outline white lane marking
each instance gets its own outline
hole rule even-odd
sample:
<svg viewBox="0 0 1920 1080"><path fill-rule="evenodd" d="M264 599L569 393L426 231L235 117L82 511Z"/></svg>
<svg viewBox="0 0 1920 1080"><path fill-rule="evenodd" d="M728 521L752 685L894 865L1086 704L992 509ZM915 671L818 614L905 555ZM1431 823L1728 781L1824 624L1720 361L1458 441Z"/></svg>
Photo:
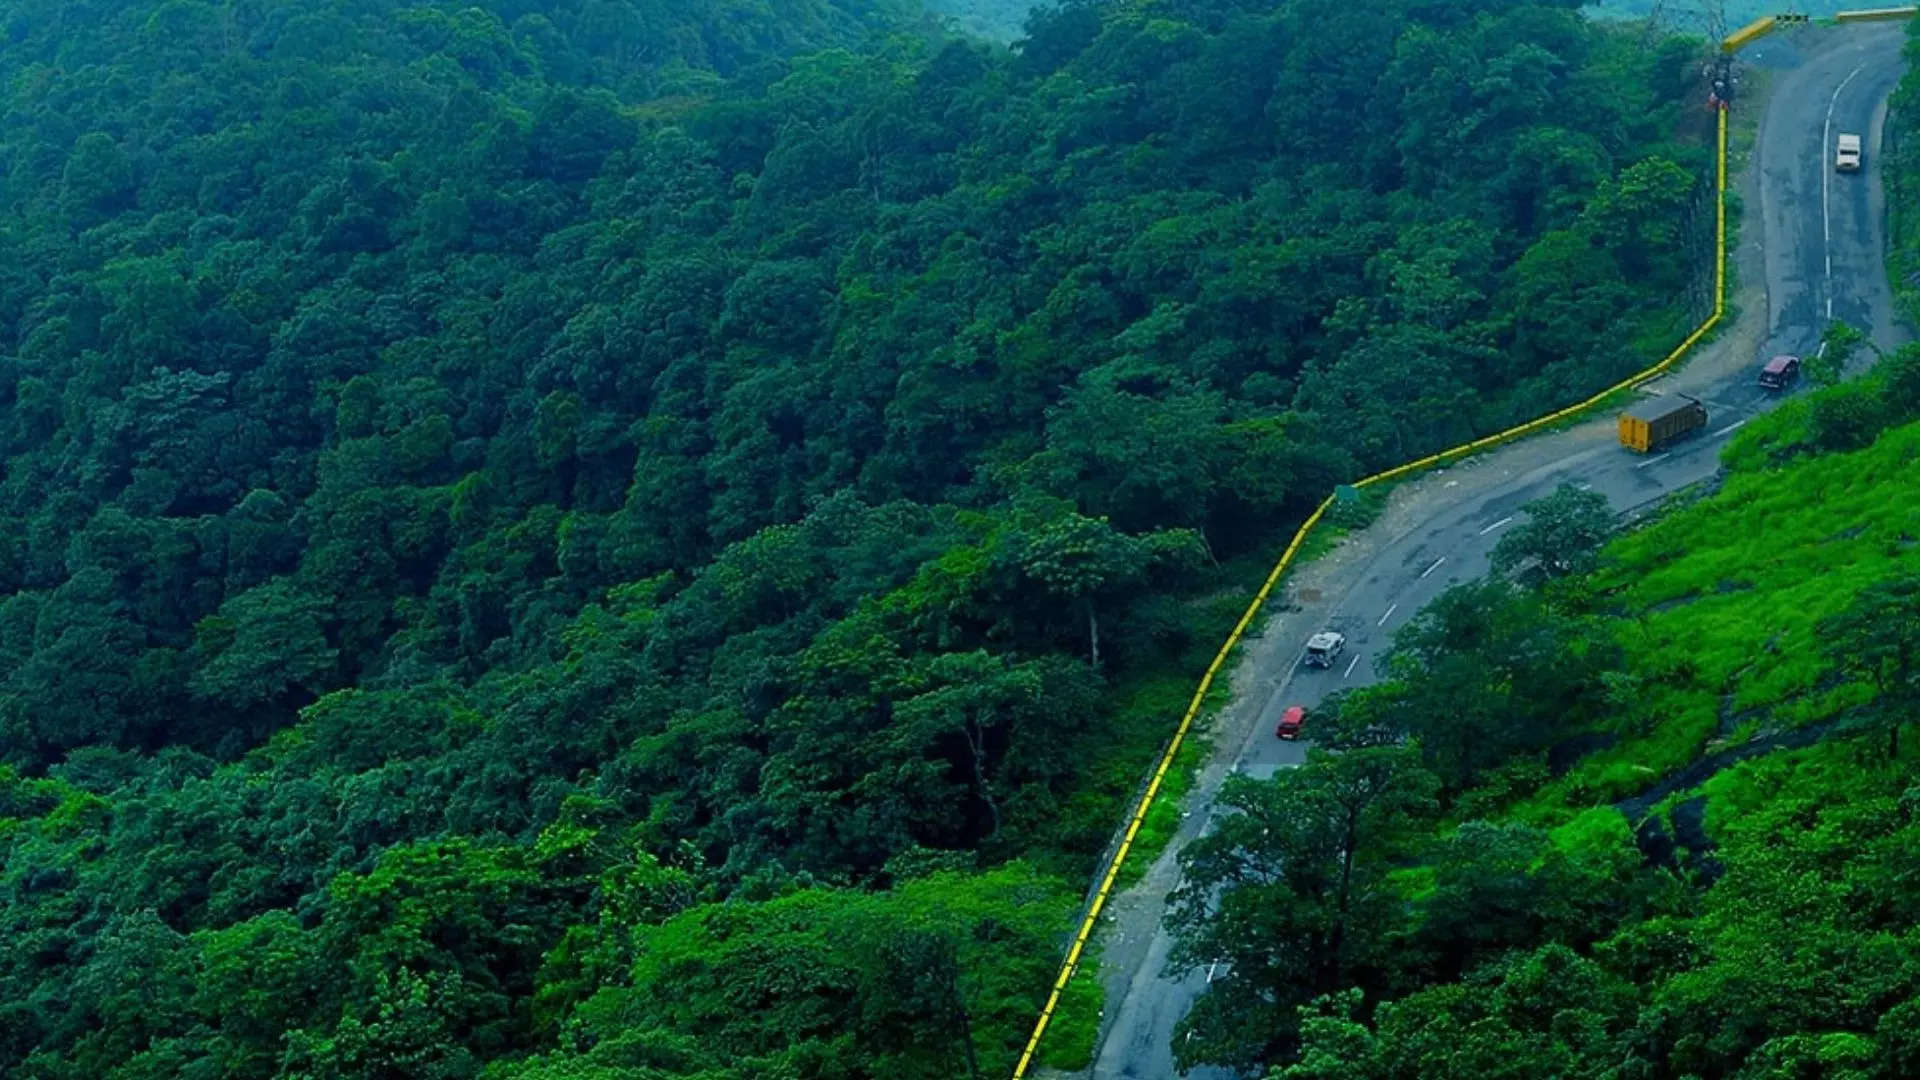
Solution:
<svg viewBox="0 0 1920 1080"><path fill-rule="evenodd" d="M1712 433L1715 437L1726 434L1742 426L1749 421L1747 418L1736 422Z"/></svg>
<svg viewBox="0 0 1920 1080"><path fill-rule="evenodd" d="M1833 114L1840 94L1844 89L1866 66L1864 60L1845 77L1832 94L1823 125L1822 146L1821 152L1823 240L1826 286L1826 317L1830 322L1833 316L1832 263L1831 244L1830 192L1832 168L1827 160L1827 156L1834 153L1831 131Z"/></svg>
<svg viewBox="0 0 1920 1080"><path fill-rule="evenodd" d="M1375 626L1383 626L1387 620L1397 608L1397 601L1386 610Z"/></svg>
<svg viewBox="0 0 1920 1080"><path fill-rule="evenodd" d="M1669 457L1671 452L1663 453L1655 457L1650 458L1635 465L1635 469L1643 469Z"/></svg>
<svg viewBox="0 0 1920 1080"><path fill-rule="evenodd" d="M1218 961L1214 961L1209 967L1207 977L1207 981L1209 984L1214 981L1216 968L1220 965Z"/></svg>
<svg viewBox="0 0 1920 1080"><path fill-rule="evenodd" d="M1357 653L1350 661L1349 666L1343 674L1343 679L1350 677L1351 674L1357 664L1358 658Z"/></svg>
<svg viewBox="0 0 1920 1080"><path fill-rule="evenodd" d="M1502 527L1512 522L1514 518L1509 516L1491 524L1479 531L1479 535L1485 535L1494 530Z"/></svg>
<svg viewBox="0 0 1920 1080"><path fill-rule="evenodd" d="M1419 576L1423 579L1432 574L1439 566L1445 562L1445 556L1440 557Z"/></svg>

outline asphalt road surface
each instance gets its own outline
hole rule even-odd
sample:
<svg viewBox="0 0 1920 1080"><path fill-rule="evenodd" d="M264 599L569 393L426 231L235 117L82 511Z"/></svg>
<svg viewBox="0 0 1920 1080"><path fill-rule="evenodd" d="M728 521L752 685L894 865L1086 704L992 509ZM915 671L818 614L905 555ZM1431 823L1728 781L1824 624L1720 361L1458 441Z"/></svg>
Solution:
<svg viewBox="0 0 1920 1080"><path fill-rule="evenodd" d="M1746 331L1716 343L1718 360L1704 358L1646 387L1649 393L1685 392L1703 400L1710 412L1707 429L1665 453L1642 457L1617 446L1611 417L1503 450L1476 465L1473 476L1438 482L1460 489L1458 499L1436 499L1434 511L1333 581L1327 625L1347 635L1347 651L1330 670L1300 665L1298 649L1281 649L1253 685L1260 707L1242 713L1256 718L1233 769L1263 777L1304 761L1306 744L1277 739L1273 726L1284 707L1296 704L1311 707L1335 689L1366 684L1375 678L1374 662L1395 630L1447 587L1485 574L1493 545L1522 515L1521 506L1567 482L1603 493L1623 513L1716 473L1719 451L1737 428L1772 402L1754 383L1757 368L1771 354L1812 352L1829 317L1863 328L1885 348L1911 339L1897 319L1884 267L1885 200L1877 166L1887 98L1902 74L1902 23L1842 28L1808 28L1766 39L1740 54L1741 65L1772 73L1756 146L1758 205L1749 197L1748 233L1758 224L1766 310L1741 313ZM1158 925L1141 942L1107 952L1126 972L1106 972L1110 1004L1091 1075L1097 1080L1169 1080L1176 1076L1171 1047L1176 1025L1220 969L1203 969L1175 978L1166 973L1169 937ZM1834 138L1843 131L1862 135L1865 151L1862 171L1843 175L1833 169ZM1178 844L1212 822L1210 805L1192 806ZM1193 1080L1229 1080L1229 1070L1202 1066L1185 1075ZM1155 901L1141 906L1164 910L1165 881Z"/></svg>

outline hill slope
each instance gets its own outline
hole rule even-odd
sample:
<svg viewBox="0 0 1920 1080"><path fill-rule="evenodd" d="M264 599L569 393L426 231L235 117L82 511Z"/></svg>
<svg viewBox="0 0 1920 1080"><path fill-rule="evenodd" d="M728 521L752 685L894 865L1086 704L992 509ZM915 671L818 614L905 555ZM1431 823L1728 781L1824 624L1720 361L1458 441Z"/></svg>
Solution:
<svg viewBox="0 0 1920 1080"><path fill-rule="evenodd" d="M1913 878L1920 833L1920 749L1904 738L1920 705L1920 497L1911 480L1920 437L1920 347L1906 346L1863 380L1797 399L1747 427L1725 453L1731 470L1720 489L1606 545L1594 571L1541 579L1532 590L1501 580L1454 588L1396 635L1389 682L1336 699L1320 723L1344 749L1268 784L1239 783L1230 798L1245 813L1190 849L1174 916L1185 954L1230 962L1188 1020L1187 1058L1247 1064L1277 1061L1275 1080L1519 1077L1900 1077L1920 1066L1920 895ZM1567 530L1513 533L1501 562L1575 569L1585 560ZM1580 491L1564 488L1550 512L1569 522L1588 512Z"/></svg>
<svg viewBox="0 0 1920 1080"><path fill-rule="evenodd" d="M1697 242L1667 226L1700 197L1705 134L1689 47L1597 30L1560 4L1231 0L1158 9L1071 3L1041 22L1019 54L931 35L912 12L849 2L726 2L0 2L9 125L0 134L0 930L0 1072L44 1078L321 1076L938 1077L1006 1067L1045 988L1080 880L1240 592L1246 559L1339 481L1579 396L1672 345L1699 267Z"/></svg>

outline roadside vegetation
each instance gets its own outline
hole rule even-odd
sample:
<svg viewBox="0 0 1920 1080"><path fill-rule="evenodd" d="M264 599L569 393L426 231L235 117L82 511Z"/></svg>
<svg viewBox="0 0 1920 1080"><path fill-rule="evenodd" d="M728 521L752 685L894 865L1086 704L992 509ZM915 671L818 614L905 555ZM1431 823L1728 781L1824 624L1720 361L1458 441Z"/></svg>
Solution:
<svg viewBox="0 0 1920 1080"><path fill-rule="evenodd" d="M1717 491L1612 540L1590 495L1569 487L1535 504L1495 552L1504 576L1452 589L1396 634L1385 683L1336 697L1316 718L1318 741L1307 766L1268 783L1239 782L1226 799L1243 812L1183 854L1188 875L1170 918L1186 962L1228 961L1174 1043L1186 1060L1269 1067L1271 1080L1839 1076L1893 1080L1920 1070L1920 891L1913 885L1920 831L1920 750L1901 735L1920 715L1920 487L1920 346L1905 346L1865 378L1798 396L1746 427L1724 453L1730 471Z"/></svg>
<svg viewBox="0 0 1920 1080"><path fill-rule="evenodd" d="M0 131L0 926L0 1074L42 1080L942 1078L1004 1073L1050 981L1090 868L1274 544L1336 483L1544 412L1642 367L1679 339L1702 256L1675 223L1702 201L1711 117L1699 107L1697 45L1592 26L1563 3L1292 0L1050 5L1017 51L941 35L918 6L869 0L247 0L0 0L7 123ZM1539 602L1515 593L1513 626Z"/></svg>

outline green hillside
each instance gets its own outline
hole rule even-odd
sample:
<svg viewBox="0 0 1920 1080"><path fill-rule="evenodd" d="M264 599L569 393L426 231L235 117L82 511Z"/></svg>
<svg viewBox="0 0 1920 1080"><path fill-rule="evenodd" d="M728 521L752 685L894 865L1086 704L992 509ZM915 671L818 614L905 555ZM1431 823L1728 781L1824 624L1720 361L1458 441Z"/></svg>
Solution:
<svg viewBox="0 0 1920 1080"><path fill-rule="evenodd" d="M1017 52L943 35L912 5L827 0L0 0L0 938L0 1075L38 1080L764 1080L934 1080L1009 1069L1048 985L1088 875L1192 684L1274 547L1335 483L1540 413L1643 367L1697 321L1704 243L1707 126L1692 47L1594 26L1561 3L1304 0L1061 6Z"/></svg>
<svg viewBox="0 0 1920 1080"><path fill-rule="evenodd" d="M1182 956L1232 960L1187 1021L1184 1058L1246 1065L1278 1061L1271 1080L1467 1080L1471 1078L1906 1077L1920 1066L1920 755L1909 735L1920 712L1920 484L1920 346L1905 347L1864 380L1798 398L1746 427L1727 451L1724 485L1593 552L1594 570L1516 584L1502 579L1452 589L1395 636L1388 682L1338 698L1323 721L1346 749L1268 784L1241 783L1230 797L1248 813L1190 850L1174 917ZM1575 550L1517 532L1504 539L1495 562L1566 567L1588 561ZM1591 498L1569 487L1534 512L1577 521ZM1216 918L1204 899L1214 886L1227 890Z"/></svg>

